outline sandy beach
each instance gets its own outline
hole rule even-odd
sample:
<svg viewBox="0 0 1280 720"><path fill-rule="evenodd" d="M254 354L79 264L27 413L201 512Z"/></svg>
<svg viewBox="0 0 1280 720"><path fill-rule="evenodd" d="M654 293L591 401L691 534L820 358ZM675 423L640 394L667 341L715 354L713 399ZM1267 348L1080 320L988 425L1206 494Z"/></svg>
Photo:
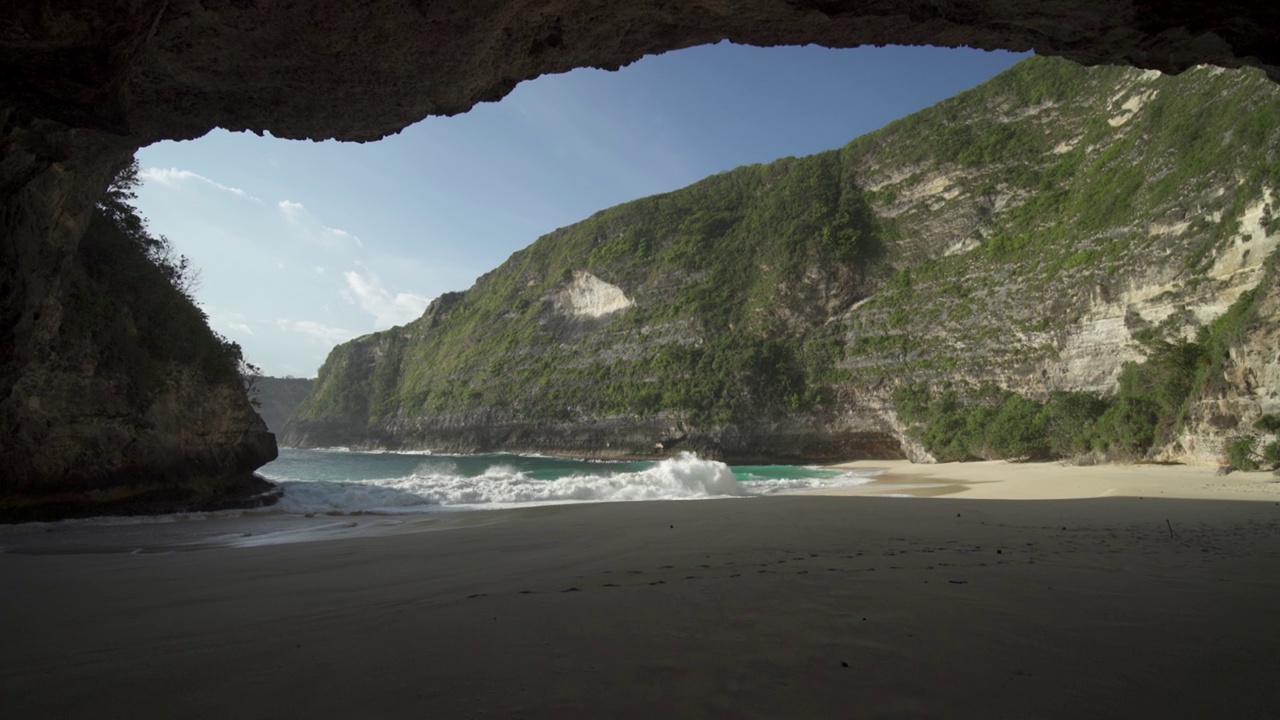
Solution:
<svg viewBox="0 0 1280 720"><path fill-rule="evenodd" d="M1126 467L1079 468L1001 464L914 466L859 462L889 471L854 497L815 496L563 506L411 518L239 517L122 526L35 525L0 528L1 623L0 692L7 718L745 717L883 718L1274 717L1280 704L1280 487L1268 473L1214 477L1212 468Z"/></svg>
<svg viewBox="0 0 1280 720"><path fill-rule="evenodd" d="M1201 466L1146 464L1074 466L1051 462L1025 463L1006 461L930 464L880 460L844 463L833 467L877 473L875 483L852 489L827 492L844 495L908 495L918 497L947 496L968 499L1034 500L1136 497L1221 500L1280 500L1280 478L1267 472L1236 472L1223 476L1217 475L1217 467Z"/></svg>

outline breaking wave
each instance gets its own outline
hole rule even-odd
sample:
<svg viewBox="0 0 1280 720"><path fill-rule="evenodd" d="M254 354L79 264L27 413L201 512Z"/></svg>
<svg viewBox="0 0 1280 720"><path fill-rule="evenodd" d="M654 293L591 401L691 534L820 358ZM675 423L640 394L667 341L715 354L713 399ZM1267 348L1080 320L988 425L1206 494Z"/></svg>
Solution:
<svg viewBox="0 0 1280 720"><path fill-rule="evenodd" d="M464 474L451 462L424 462L407 475L378 479L315 481L268 475L284 487L282 509L291 513L407 513L433 510L497 508L547 504L657 500L678 500L759 495L806 488L850 486L868 482L871 478L827 472L821 477L755 478L740 481L728 465L686 453L642 469L615 471L593 468L558 477L535 477L511 463L496 461L478 473Z"/></svg>

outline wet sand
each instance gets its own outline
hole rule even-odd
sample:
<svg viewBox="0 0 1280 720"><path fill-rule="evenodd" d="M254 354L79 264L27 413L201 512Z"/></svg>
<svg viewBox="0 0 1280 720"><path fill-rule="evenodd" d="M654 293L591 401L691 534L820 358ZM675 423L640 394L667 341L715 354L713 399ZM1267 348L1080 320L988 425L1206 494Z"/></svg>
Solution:
<svg viewBox="0 0 1280 720"><path fill-rule="evenodd" d="M8 716L30 718L718 717L1021 718L1130 717L1272 717L1279 704L1280 503L1129 497L1014 502L951 497L926 499L883 497L779 497L691 502L623 503L474 513L464 518L279 518L269 530L261 518L228 518L180 528L134 552L154 532L62 529L0 533L1 621L0 692ZM68 535L69 541L40 544L34 537ZM293 530L317 542L282 542Z"/></svg>

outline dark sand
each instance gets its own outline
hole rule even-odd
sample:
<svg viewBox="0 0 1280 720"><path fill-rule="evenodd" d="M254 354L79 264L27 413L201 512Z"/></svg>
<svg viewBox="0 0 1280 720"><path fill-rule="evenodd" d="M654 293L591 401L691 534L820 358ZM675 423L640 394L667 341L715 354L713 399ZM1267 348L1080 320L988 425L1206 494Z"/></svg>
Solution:
<svg viewBox="0 0 1280 720"><path fill-rule="evenodd" d="M0 655L0 704L5 718L159 718L610 717L1271 718L1280 716L1280 506L1272 502L1114 498L1046 502L858 497L776 497L744 500L612 504L493 512L391 525L395 520L326 518L258 518L194 521L179 527L28 526L0 533L2 648ZM207 546L320 527L324 541L239 547Z"/></svg>

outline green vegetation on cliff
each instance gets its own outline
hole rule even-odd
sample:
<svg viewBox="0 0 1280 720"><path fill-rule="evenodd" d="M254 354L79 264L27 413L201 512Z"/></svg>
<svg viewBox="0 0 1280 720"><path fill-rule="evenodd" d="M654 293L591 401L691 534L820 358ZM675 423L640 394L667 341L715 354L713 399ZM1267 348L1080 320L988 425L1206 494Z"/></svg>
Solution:
<svg viewBox="0 0 1280 720"><path fill-rule="evenodd" d="M163 238L152 236L130 203L137 165L129 165L118 175L90 218L86 231L39 292L38 338L13 353L16 371L0 409L0 465L6 469L6 481L0 489L0 521L20 521L88 515L176 512L262 505L273 498L271 485L251 472L276 457L276 445L247 398L240 371L247 368L239 347L214 333L190 296L192 273ZM44 276L17 276L29 284Z"/></svg>
<svg viewBox="0 0 1280 720"><path fill-rule="evenodd" d="M1195 341L1170 341L1145 335L1147 356L1144 361L1124 363L1114 396L1087 392L1052 392L1043 404L989 384L973 389L946 383L936 391L923 383L900 386L893 395L898 414L929 453L940 461L980 459L1072 457L1092 452L1128 459L1140 458L1157 446L1173 442L1183 428L1193 401L1220 392L1229 356L1263 320L1258 313L1258 299L1276 284L1280 261L1274 253L1266 263L1264 276L1256 287L1247 291L1222 315L1201 328ZM1258 450L1259 436L1251 434L1234 437L1224 445L1223 453L1235 467L1251 470L1280 463L1280 444L1271 441ZM1280 430L1280 422L1272 415L1265 415L1253 424L1255 429L1269 434Z"/></svg>
<svg viewBox="0 0 1280 720"><path fill-rule="evenodd" d="M425 319L336 348L321 372L323 390L308 401L305 417L332 413L381 418L390 415L458 412L478 407L509 410L534 419L556 419L580 414L681 413L695 423L725 421L743 412L779 413L811 407L832 395L828 379L839 342L814 330L823 317L802 318L794 327L775 304L814 267L837 269L843 277L841 303L854 301L883 256L884 232L850 175L840 173L839 154L834 153L745 168L706 179L684 190L629 203L547 236L478 281L476 288L429 310ZM572 279L572 270L585 271L638 297L637 305L603 321L565 317L556 311L554 295ZM369 352L377 355L376 367L369 373ZM797 301L797 312L810 311Z"/></svg>
<svg viewBox="0 0 1280 720"><path fill-rule="evenodd" d="M77 348L101 348L95 370L100 375L118 375L126 379L129 398L145 399L165 385L165 375L174 364L195 368L213 383L237 380L251 369L243 357L240 346L218 335L208 327L206 314L195 304L192 293L196 275L185 257L175 255L167 238L152 235L131 203L138 181L136 160L119 172L100 203L78 248L82 262L73 265L60 330L67 356L77 356Z"/></svg>
<svg viewBox="0 0 1280 720"><path fill-rule="evenodd" d="M1237 277L1214 263L1280 214L1270 193L1280 188L1280 92L1259 73L1200 68L1174 78L1122 68L1084 68L1059 60L1034 58L972 90L828 152L727 171L676 191L627 203L546 235L462 292L443 296L415 322L336 347L293 423L294 441L306 443L307 428L323 425L353 445L377 436L430 445L431 426L509 422L573 424L608 418L662 418L686 430L747 426L799 417L842 418L851 426L887 429L894 386L1009 387L982 396L979 418L956 418L968 396L933 398L950 424L973 425L968 436L955 427L935 438L944 455L1060 453L1092 444L1069 424L1086 422L1136 453L1166 440L1208 372L1231 342L1230 317L1213 324L1193 343L1206 306ZM1120 358L1143 352L1161 379L1114 364L1095 367L1076 339L1088 315L1138 287L1168 286L1174 308L1147 319L1136 305ZM1051 366L1076 375L1050 388L1039 381ZM978 440L977 427L1010 431ZM1102 401L1119 379L1121 400Z"/></svg>

